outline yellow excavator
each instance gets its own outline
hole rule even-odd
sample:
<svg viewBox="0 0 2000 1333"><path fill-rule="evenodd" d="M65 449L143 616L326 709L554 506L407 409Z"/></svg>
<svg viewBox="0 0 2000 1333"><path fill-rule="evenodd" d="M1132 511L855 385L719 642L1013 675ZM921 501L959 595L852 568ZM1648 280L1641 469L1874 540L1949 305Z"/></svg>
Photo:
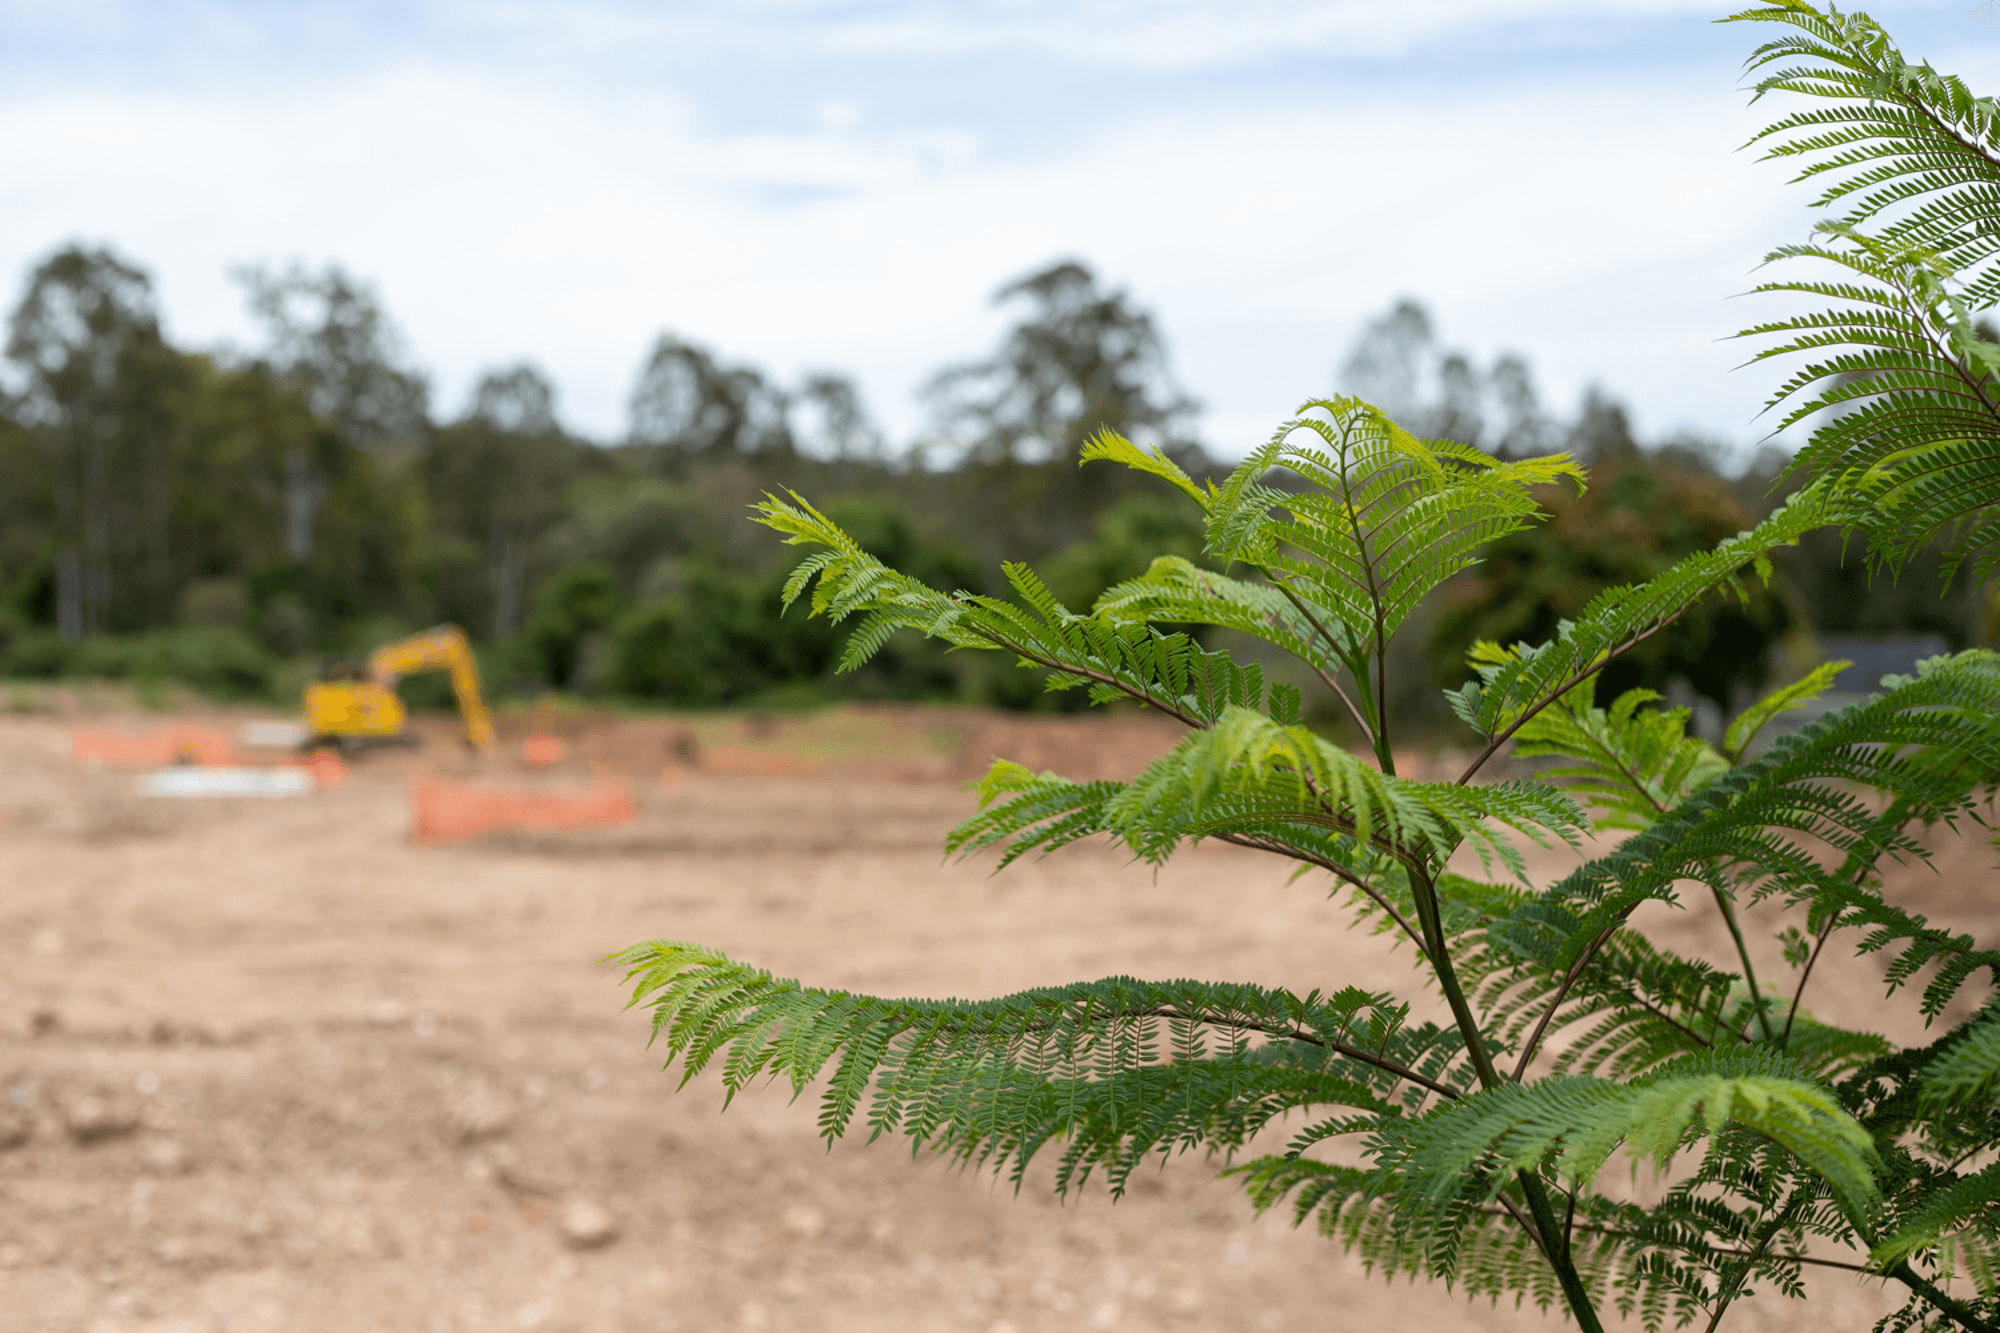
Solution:
<svg viewBox="0 0 2000 1333"><path fill-rule="evenodd" d="M401 676L429 670L448 670L464 722L468 743L482 750L491 746L495 735L492 715L481 699L476 663L464 634L456 625L444 625L378 648L369 658L365 678L329 679L309 685L304 697L309 748L332 744L343 750L356 750L372 744L415 743L407 730L406 711L394 687Z"/></svg>

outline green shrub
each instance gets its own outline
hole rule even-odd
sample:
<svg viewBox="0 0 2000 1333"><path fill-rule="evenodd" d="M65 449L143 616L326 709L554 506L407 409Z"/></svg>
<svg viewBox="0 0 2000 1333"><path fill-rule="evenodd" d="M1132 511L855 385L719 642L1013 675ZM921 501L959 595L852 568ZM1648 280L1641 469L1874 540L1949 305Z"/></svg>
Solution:
<svg viewBox="0 0 2000 1333"><path fill-rule="evenodd" d="M1153 559L1169 555L1198 562L1202 559L1203 535L1199 520L1165 497L1141 494L1124 497L1098 518L1092 538L1062 550L1048 563L1048 588L1067 605L1087 608L1106 588L1144 574ZM928 582L951 583L950 579L918 574ZM837 510L828 513L838 521ZM885 558L885 563L904 568Z"/></svg>
<svg viewBox="0 0 2000 1333"><path fill-rule="evenodd" d="M820 678L831 665L835 641L823 626L798 617L778 618L780 581L776 576L745 575L696 560L682 565L680 587L673 595L641 606L621 617L614 630L612 680L619 691L693 707L717 706L749 698L782 683Z"/></svg>
<svg viewBox="0 0 2000 1333"><path fill-rule="evenodd" d="M800 614L782 615L782 595L787 572L779 567L746 574L704 558L690 557L672 563L671 592L626 611L613 625L610 684L621 693L692 707L721 706L809 685L808 694L834 693L865 698L930 698L955 696L960 690L960 673L939 647L913 634L897 634L863 669L835 683L830 676L838 656L838 636L828 625ZM849 497L832 508L856 525L855 539L867 550L903 559L946 578L976 578L976 566L958 548L921 539L901 504L888 496Z"/></svg>
<svg viewBox="0 0 2000 1333"><path fill-rule="evenodd" d="M626 601L609 563L591 562L566 567L552 574L539 589L521 640L527 666L558 688L570 687L584 661L586 640L610 630Z"/></svg>
<svg viewBox="0 0 2000 1333"><path fill-rule="evenodd" d="M10 635L4 649L0 651L0 673L10 677L36 679L52 679L68 673L73 655L72 646L54 629L36 626L23 628Z"/></svg>
<svg viewBox="0 0 2000 1333"><path fill-rule="evenodd" d="M141 673L139 669L147 647L144 638L136 635L99 635L78 641L70 647L65 674L91 679L124 680Z"/></svg>
<svg viewBox="0 0 2000 1333"><path fill-rule="evenodd" d="M177 620L179 624L243 628L250 620L250 600L247 581L237 578L203 578L190 581L181 591Z"/></svg>
<svg viewBox="0 0 2000 1333"><path fill-rule="evenodd" d="M53 629L30 628L9 634L0 645L0 676L49 679L59 677L180 683L210 697L225 700L271 698L278 671L278 661L247 631L227 626L194 625L134 635L101 635L71 643L62 639Z"/></svg>
<svg viewBox="0 0 2000 1333"><path fill-rule="evenodd" d="M206 625L164 630L132 641L129 674L155 680L168 680L182 683L209 697L224 700L264 699L273 697L278 662L247 631L229 626Z"/></svg>

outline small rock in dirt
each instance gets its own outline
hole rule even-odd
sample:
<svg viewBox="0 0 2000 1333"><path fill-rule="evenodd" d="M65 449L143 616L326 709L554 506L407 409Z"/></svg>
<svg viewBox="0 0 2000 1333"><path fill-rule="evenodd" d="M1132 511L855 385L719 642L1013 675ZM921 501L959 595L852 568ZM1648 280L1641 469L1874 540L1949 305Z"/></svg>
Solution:
<svg viewBox="0 0 2000 1333"><path fill-rule="evenodd" d="M369 1024L377 1027L390 1028L401 1026L409 1017L408 1006L393 1000L380 1000L369 1007L366 1017Z"/></svg>
<svg viewBox="0 0 2000 1333"><path fill-rule="evenodd" d="M452 1112L451 1123L455 1138L462 1144L472 1144L503 1135L512 1127L516 1116L514 1107L506 1098L485 1087L478 1087L460 1100Z"/></svg>
<svg viewBox="0 0 2000 1333"><path fill-rule="evenodd" d="M33 1116L26 1108L12 1105L0 1105L0 1151L18 1148L25 1145L33 1135L35 1121Z"/></svg>
<svg viewBox="0 0 2000 1333"><path fill-rule="evenodd" d="M190 1030L196 1044L208 1046L233 1046L248 1040L250 1033L244 1026L226 1019L205 1022Z"/></svg>
<svg viewBox="0 0 2000 1333"><path fill-rule="evenodd" d="M572 1199L563 1206L557 1218L557 1226L565 1242L573 1249L584 1250L600 1248L614 1242L620 1234L618 1224L609 1211L595 1202L585 1199Z"/></svg>
<svg viewBox="0 0 2000 1333"><path fill-rule="evenodd" d="M60 1016L52 1009L42 1008L34 1011L29 1017L28 1026L29 1036L40 1037L53 1034L61 1027Z"/></svg>
<svg viewBox="0 0 2000 1333"><path fill-rule="evenodd" d="M141 1148L141 1160L148 1171L161 1175L173 1175L182 1173L187 1170L189 1161L187 1152L179 1143L171 1139L162 1138L149 1141Z"/></svg>
<svg viewBox="0 0 2000 1333"><path fill-rule="evenodd" d="M63 1118L70 1135L79 1145L86 1145L129 1134L138 1127L139 1119L133 1108L93 1094L75 1098L63 1106Z"/></svg>
<svg viewBox="0 0 2000 1333"><path fill-rule="evenodd" d="M690 731L683 729L676 733L670 744L670 752L674 759L687 766L698 767L701 762L701 748L698 738Z"/></svg>
<svg viewBox="0 0 2000 1333"><path fill-rule="evenodd" d="M810 1205L798 1204L787 1208L780 1217L780 1225L786 1233L804 1240L815 1240L824 1233L827 1223L825 1214Z"/></svg>

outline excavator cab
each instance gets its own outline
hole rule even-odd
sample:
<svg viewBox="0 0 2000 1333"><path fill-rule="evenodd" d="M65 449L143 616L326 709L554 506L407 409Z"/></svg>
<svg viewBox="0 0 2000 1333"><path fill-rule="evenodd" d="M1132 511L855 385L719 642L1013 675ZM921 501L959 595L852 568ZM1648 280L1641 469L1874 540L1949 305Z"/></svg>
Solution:
<svg viewBox="0 0 2000 1333"><path fill-rule="evenodd" d="M333 744L347 751L375 744L415 743L407 730L407 712L394 687L402 676L428 670L448 670L464 722L469 744L484 750L494 741L493 718L481 699L476 664L462 630L453 625L445 625L378 648L371 656L365 678L356 679L354 671L328 673L332 677L309 686L304 698L309 746Z"/></svg>

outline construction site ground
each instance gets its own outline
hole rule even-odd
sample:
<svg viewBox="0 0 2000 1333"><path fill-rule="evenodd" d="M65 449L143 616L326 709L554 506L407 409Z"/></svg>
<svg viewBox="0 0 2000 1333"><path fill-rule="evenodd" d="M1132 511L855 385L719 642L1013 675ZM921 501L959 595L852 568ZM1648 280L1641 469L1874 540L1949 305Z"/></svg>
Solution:
<svg viewBox="0 0 2000 1333"><path fill-rule="evenodd" d="M163 724L107 691L22 687L0 732L0 1333L277 1333L514 1330L923 1330L927 1331L1525 1329L1558 1326L1561 1318L1368 1275L1333 1243L1252 1210L1241 1188L1198 1156L1139 1172L1115 1204L1096 1184L1060 1202L1040 1161L1021 1190L884 1141L821 1141L813 1090L757 1089L726 1111L712 1074L679 1091L604 956L650 937L696 941L813 984L896 995L976 997L1107 974L1249 980L1291 987L1416 989L1408 951L1355 929L1321 884L1250 850L1205 846L1156 871L1107 846L1079 846L993 874L991 860L946 861L941 838L975 806L964 784L997 755L1087 778L1128 776L1174 741L1172 727L1145 717L1028 718L913 707L848 708L810 716L558 716L566 758L532 770L520 758L529 718L505 715L494 755L467 754L446 718L419 718L423 747L357 758L342 784L293 798L146 799L131 772L76 763L75 729ZM640 810L629 824L424 845L411 840L411 784L423 776L554 793L628 783ZM1890 891L1949 925L1996 934L1991 850L1977 840L1894 878ZM1891 1297L1837 1272L1802 1306L1759 1300L1725 1328L1867 1329ZM1827 966L1810 1004L1829 1019L1919 1036L1910 1004L1883 1005L1879 961ZM1726 936L1693 899L1653 917L1670 945L1723 962ZM176 719L234 728L254 714L187 706Z"/></svg>

